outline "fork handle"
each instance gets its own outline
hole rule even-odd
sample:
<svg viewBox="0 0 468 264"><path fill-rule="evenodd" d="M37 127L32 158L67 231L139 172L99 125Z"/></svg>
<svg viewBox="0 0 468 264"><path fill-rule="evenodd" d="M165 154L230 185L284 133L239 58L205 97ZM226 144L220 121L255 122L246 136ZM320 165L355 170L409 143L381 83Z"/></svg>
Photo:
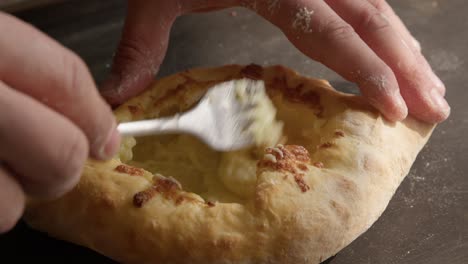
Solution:
<svg viewBox="0 0 468 264"><path fill-rule="evenodd" d="M179 118L180 117L176 116L171 118L162 118L156 119L126 122L121 123L116 127L122 136L141 136L150 135L171 133L180 131L181 129L179 122Z"/></svg>

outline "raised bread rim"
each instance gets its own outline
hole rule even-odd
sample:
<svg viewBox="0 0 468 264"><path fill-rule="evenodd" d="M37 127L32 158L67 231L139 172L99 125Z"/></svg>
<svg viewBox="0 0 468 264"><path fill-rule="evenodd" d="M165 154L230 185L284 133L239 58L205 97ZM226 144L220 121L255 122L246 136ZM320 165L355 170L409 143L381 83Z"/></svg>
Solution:
<svg viewBox="0 0 468 264"><path fill-rule="evenodd" d="M339 126L319 148L330 161L314 161L300 146L279 146L277 150L269 150L277 159L276 164L264 159L259 162L258 181L254 199L248 204L214 204L195 195L183 193L175 182L162 178L153 179L151 174L140 169L124 166L117 160L102 162L89 160L78 185L69 193L57 200L48 202L32 201L28 204L25 220L33 227L46 232L55 237L88 247L109 257L125 263L317 263L335 254L365 231L378 219L436 126L423 123L409 117L402 122L389 123L360 97L335 91L326 81L305 77L282 66L263 67L256 65L229 65L219 67L191 69L155 81L147 91L123 104L115 112L119 121L140 118L145 112L163 108L175 98L185 109L202 95L206 87L225 80L246 77L265 80L271 93L279 92L291 100L308 105L318 118L327 118L328 111L338 105L347 107L332 116ZM157 195L146 201L144 197L140 207L135 206L135 193L154 188ZM340 158L351 172L347 174L332 168L340 166ZM278 89L270 90L272 82L281 82Z"/></svg>

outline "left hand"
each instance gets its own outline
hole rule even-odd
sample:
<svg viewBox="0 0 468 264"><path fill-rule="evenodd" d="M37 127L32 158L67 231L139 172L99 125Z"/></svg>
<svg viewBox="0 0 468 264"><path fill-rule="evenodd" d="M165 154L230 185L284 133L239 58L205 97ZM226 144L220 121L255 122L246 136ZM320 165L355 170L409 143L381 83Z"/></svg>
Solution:
<svg viewBox="0 0 468 264"><path fill-rule="evenodd" d="M205 11L241 5L250 8L280 28L294 45L306 55L322 63L348 80L357 83L364 97L390 120L395 121L404 119L408 113L424 121L435 123L445 120L451 111L445 99L445 86L435 74L421 52L419 44L413 37L389 5L383 0L235 0L176 0L172 1L156 0L149 1L135 0L129 1L126 21L121 41L113 63L111 76L102 86L103 95L112 104L119 104L144 90L153 79L164 57L168 43L170 29L177 16L196 11Z"/></svg>

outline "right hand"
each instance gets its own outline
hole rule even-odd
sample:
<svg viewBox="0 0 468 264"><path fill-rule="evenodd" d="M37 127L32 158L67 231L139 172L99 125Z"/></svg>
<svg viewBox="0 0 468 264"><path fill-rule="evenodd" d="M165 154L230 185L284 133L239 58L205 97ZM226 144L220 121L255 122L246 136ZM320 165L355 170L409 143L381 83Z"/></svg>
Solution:
<svg viewBox="0 0 468 264"><path fill-rule="evenodd" d="M14 226L23 213L26 196L45 198L53 198L63 194L74 186L78 181L84 164L90 153L93 158L104 160L112 157L119 147L120 136L116 129L116 122L110 108L100 96L91 75L82 60L76 55L39 31L12 16L0 12L0 98L0 233L8 231Z"/></svg>
<svg viewBox="0 0 468 264"><path fill-rule="evenodd" d="M239 0L176 0L170 1L156 0L128 1L128 12L120 44L115 55L111 75L101 88L103 94L110 103L117 105L144 90L153 79L164 57L167 47L171 26L178 16L193 12L209 11L236 6L248 7L281 29L291 42L307 56L320 62L346 79L357 84L364 98L391 121L399 121L407 117L408 113L424 122L435 123L444 121L450 115L450 107L444 97L446 90L445 86L434 73L421 52L420 47L401 20L385 0L291 0L269 1Z"/></svg>

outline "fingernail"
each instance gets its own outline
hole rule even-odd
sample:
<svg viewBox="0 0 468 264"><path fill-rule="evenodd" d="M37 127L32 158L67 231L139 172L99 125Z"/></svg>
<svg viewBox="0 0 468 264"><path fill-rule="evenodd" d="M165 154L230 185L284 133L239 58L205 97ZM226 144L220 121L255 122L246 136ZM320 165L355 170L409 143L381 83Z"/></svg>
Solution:
<svg viewBox="0 0 468 264"><path fill-rule="evenodd" d="M438 90L434 88L430 92L430 98L434 107L438 109L447 117L450 112L450 107L447 102L442 96Z"/></svg>
<svg viewBox="0 0 468 264"><path fill-rule="evenodd" d="M114 128L111 134L106 143L99 152L99 158L106 160L112 158L120 147L120 141L121 139L120 134L116 128Z"/></svg>
<svg viewBox="0 0 468 264"><path fill-rule="evenodd" d="M421 47L420 42L413 37L412 39L412 43L411 43L415 49L419 52L421 52Z"/></svg>
<svg viewBox="0 0 468 264"><path fill-rule="evenodd" d="M404 119L407 117L408 113L408 109L404 100L400 94L398 93L395 97L394 95L394 100L395 104L400 112L398 116L400 117L400 120Z"/></svg>

